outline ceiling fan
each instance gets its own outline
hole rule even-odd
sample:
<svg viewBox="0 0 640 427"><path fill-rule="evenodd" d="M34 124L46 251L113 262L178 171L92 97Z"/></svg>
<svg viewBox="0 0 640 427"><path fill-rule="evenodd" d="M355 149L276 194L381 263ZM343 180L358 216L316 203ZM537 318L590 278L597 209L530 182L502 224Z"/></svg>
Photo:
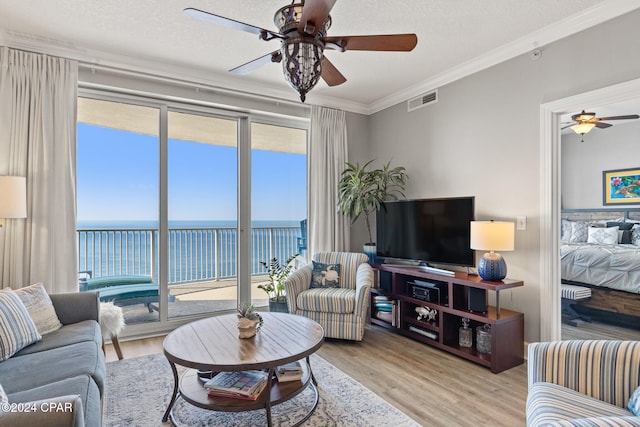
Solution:
<svg viewBox="0 0 640 427"><path fill-rule="evenodd" d="M417 45L417 36L412 34L367 35L359 36L328 36L327 31L331 24L330 11L337 0L302 0L298 4L294 0L291 4L281 8L274 14L274 22L279 31L272 31L194 8L187 8L183 11L185 15L230 28L244 31L258 35L261 40L267 41L278 39L281 43L281 48L230 70L232 74L244 75L269 62L282 62L285 79L298 93L303 103L307 94L317 83L321 77L330 87L343 84L347 80L324 55L324 50L329 49L344 52L348 50L377 51L411 51Z"/></svg>
<svg viewBox="0 0 640 427"><path fill-rule="evenodd" d="M632 115L628 115L605 117L600 118L596 117L596 113L592 112L586 112L583 109L582 112L571 116L572 121L561 129L571 128L575 132L583 136L595 127L603 129L613 126L612 124L606 123L603 121L638 119L640 116L636 114Z"/></svg>

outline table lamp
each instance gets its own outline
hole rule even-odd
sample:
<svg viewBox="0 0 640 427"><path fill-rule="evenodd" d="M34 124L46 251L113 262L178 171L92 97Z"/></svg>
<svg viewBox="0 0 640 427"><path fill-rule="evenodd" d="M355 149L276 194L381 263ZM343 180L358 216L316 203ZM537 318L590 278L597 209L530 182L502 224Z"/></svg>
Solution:
<svg viewBox="0 0 640 427"><path fill-rule="evenodd" d="M470 245L471 249L487 251L480 260L478 266L478 273L482 279L490 281L501 281L506 277L507 269L506 264L502 256L494 251L514 251L514 222L501 222L493 221L472 221L470 231Z"/></svg>
<svg viewBox="0 0 640 427"><path fill-rule="evenodd" d="M27 218L26 197L26 177L10 176L0 176L0 229L4 226L5 219L12 218Z"/></svg>

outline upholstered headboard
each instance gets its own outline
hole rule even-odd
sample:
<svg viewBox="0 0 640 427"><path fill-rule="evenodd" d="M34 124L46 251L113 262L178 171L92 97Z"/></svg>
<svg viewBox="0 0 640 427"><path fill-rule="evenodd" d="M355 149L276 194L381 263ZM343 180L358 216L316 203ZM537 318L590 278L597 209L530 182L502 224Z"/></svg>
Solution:
<svg viewBox="0 0 640 427"><path fill-rule="evenodd" d="M618 209L604 209L563 209L561 212L561 218L573 221L595 221L622 218L633 220L640 221L640 208Z"/></svg>

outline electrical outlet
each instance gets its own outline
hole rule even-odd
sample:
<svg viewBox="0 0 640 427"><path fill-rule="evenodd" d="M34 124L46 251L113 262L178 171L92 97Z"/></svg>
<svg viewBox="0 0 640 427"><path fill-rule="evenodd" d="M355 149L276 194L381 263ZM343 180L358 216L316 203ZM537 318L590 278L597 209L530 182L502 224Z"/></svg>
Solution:
<svg viewBox="0 0 640 427"><path fill-rule="evenodd" d="M519 230L526 230L526 217L524 216L518 216L516 219L516 229Z"/></svg>

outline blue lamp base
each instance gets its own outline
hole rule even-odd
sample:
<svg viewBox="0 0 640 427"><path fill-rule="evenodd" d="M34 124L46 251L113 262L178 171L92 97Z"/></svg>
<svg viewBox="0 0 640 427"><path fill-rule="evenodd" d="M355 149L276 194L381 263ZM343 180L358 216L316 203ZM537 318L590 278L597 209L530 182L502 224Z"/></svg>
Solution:
<svg viewBox="0 0 640 427"><path fill-rule="evenodd" d="M376 261L376 244L374 243L367 243L363 245L363 250L365 254L369 257L369 263L370 265L374 265Z"/></svg>
<svg viewBox="0 0 640 427"><path fill-rule="evenodd" d="M482 279L489 281L502 281L506 277L507 271L506 263L500 254L493 252L486 252L479 262L478 269L478 273Z"/></svg>

